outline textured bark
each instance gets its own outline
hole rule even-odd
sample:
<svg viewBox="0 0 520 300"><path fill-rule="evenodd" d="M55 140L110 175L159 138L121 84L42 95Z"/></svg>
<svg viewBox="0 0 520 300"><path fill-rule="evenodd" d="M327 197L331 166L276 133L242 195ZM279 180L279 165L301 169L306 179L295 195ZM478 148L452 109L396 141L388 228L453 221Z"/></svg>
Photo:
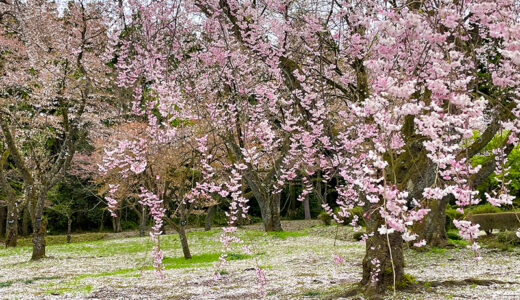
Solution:
<svg viewBox="0 0 520 300"><path fill-rule="evenodd" d="M262 219L264 226L265 232L278 231L282 231L280 216L280 193L267 198L261 201L258 201L260 208Z"/></svg>
<svg viewBox="0 0 520 300"><path fill-rule="evenodd" d="M45 240L45 236L47 224L47 220L43 218L43 211L46 199L47 194L47 190L43 187L39 192L36 201L36 206L34 212L34 216L32 221L33 229L33 249L32 260L37 260L41 259L45 257L45 249L46 245Z"/></svg>
<svg viewBox="0 0 520 300"><path fill-rule="evenodd" d="M395 282L399 282L403 280L404 270L403 241L401 235L397 233L386 235L381 235L377 230L380 226L384 224L384 220L377 213L373 213L370 218L365 220L367 225L367 233L374 233L374 235L368 238L366 242L366 253L363 262L363 276L360 285L365 295L368 299L382 299L388 286L393 286L394 282L394 273L395 275ZM379 267L374 263L376 259L380 263Z"/></svg>
<svg viewBox="0 0 520 300"><path fill-rule="evenodd" d="M215 212L216 208L216 206L212 206L208 208L207 213L205 219L205 231L207 231L211 230L211 224L212 218Z"/></svg>
<svg viewBox="0 0 520 300"><path fill-rule="evenodd" d="M33 242L33 247L32 260L37 260L41 259L45 257L45 233L47 224L46 220L41 219L37 219L34 223Z"/></svg>
<svg viewBox="0 0 520 300"><path fill-rule="evenodd" d="M310 204L309 196L307 195L304 199L303 204L304 208L304 212L305 220L309 220L311 219Z"/></svg>
<svg viewBox="0 0 520 300"><path fill-rule="evenodd" d="M19 211L18 204L14 190L12 188L4 171L4 166L6 162L9 155L9 151L5 151L0 158L0 188L6 196L7 208L7 215L6 230L7 228L6 237L6 242L5 240L6 247L15 247L17 243L18 231L18 221ZM1 221L3 226L6 218L5 213ZM2 212L5 212L5 210L2 206ZM3 230L0 233L2 235Z"/></svg>
<svg viewBox="0 0 520 300"><path fill-rule="evenodd" d="M414 230L419 236L417 240L426 240L428 246L441 248L446 246L447 240L447 236L445 228L446 216L446 206L453 197L452 195L448 195L439 200L429 200L424 206L429 208L431 210L424 218L421 222L414 225Z"/></svg>
<svg viewBox="0 0 520 300"><path fill-rule="evenodd" d="M6 238L5 242L6 248L11 247L16 247L17 243L18 235L18 214L17 210L13 207L9 207L8 210L8 215L6 225Z"/></svg>

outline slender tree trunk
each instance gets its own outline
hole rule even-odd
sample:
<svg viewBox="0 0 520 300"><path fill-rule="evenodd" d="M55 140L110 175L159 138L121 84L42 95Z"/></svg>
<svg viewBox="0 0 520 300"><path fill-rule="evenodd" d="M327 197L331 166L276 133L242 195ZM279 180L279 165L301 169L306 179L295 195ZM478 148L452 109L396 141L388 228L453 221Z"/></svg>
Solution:
<svg viewBox="0 0 520 300"><path fill-rule="evenodd" d="M305 220L309 220L311 219L310 204L309 196L307 195L306 195L303 202L304 208L304 212Z"/></svg>
<svg viewBox="0 0 520 300"><path fill-rule="evenodd" d="M139 233L142 238L145 234L146 226L146 208L143 204L141 212L139 215L140 219Z"/></svg>
<svg viewBox="0 0 520 300"><path fill-rule="evenodd" d="M382 235L376 230L385 222L377 212L368 219L366 219L367 227L367 233L374 233L373 236L369 236L366 242L366 253L363 262L363 276L360 283L365 295L369 299L382 299L388 286L392 287L394 283L402 281L404 273L404 261L402 236L398 233L394 233L387 235Z"/></svg>
<svg viewBox="0 0 520 300"><path fill-rule="evenodd" d="M41 259L45 257L45 237L47 222L43 217L43 210L46 198L47 191L44 190L39 193L37 199L36 206L34 211L33 228L33 249L32 260L37 260Z"/></svg>
<svg viewBox="0 0 520 300"><path fill-rule="evenodd" d="M76 224L75 222L76 230L77 232L81 232L82 231L81 226L81 212L77 212L76 215Z"/></svg>
<svg viewBox="0 0 520 300"><path fill-rule="evenodd" d="M7 216L7 207L0 207L0 236L4 237L6 232Z"/></svg>
<svg viewBox="0 0 520 300"><path fill-rule="evenodd" d="M185 229L185 224L184 226L181 219L181 223L179 227L179 231L178 232L182 248L184 257L186 259L191 259L191 254L190 252L186 234Z"/></svg>
<svg viewBox="0 0 520 300"><path fill-rule="evenodd" d="M16 247L17 243L18 235L18 210L16 207L15 203L8 203L6 228L7 230L5 243L6 247Z"/></svg>
<svg viewBox="0 0 520 300"><path fill-rule="evenodd" d="M102 232L104 229L104 211L102 211L101 216L99 231Z"/></svg>
<svg viewBox="0 0 520 300"><path fill-rule="evenodd" d="M27 207L25 207L23 211L22 218L22 226L21 230L22 236L29 236L30 232L30 228L31 218L30 213Z"/></svg>
<svg viewBox="0 0 520 300"><path fill-rule="evenodd" d="M260 208L265 231L267 232L274 231L282 231L280 216L280 194L276 194L266 198L266 199L258 201Z"/></svg>
<svg viewBox="0 0 520 300"><path fill-rule="evenodd" d="M210 206L207 211L207 213L205 219L205 231L207 231L211 230L211 225L212 217L215 212L216 208L216 206Z"/></svg>
<svg viewBox="0 0 520 300"><path fill-rule="evenodd" d="M71 216L67 216L67 243L70 243L71 241L71 230L72 220Z"/></svg>
<svg viewBox="0 0 520 300"><path fill-rule="evenodd" d="M450 195L444 197L440 200L429 200L425 207L430 209L430 211L420 223L416 223L413 230L419 235L418 240L426 240L428 246L441 248L446 246L447 242L447 236L445 227L446 217L446 208L449 201L454 196Z"/></svg>

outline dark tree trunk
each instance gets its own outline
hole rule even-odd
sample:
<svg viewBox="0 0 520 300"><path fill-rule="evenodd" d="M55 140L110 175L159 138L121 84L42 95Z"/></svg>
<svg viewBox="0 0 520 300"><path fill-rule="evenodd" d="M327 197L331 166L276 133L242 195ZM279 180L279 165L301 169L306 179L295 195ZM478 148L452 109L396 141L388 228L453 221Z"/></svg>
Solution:
<svg viewBox="0 0 520 300"><path fill-rule="evenodd" d="M205 231L207 231L211 230L211 226L212 216L214 215L216 208L216 206L210 206L207 211L207 213L205 219Z"/></svg>
<svg viewBox="0 0 520 300"><path fill-rule="evenodd" d="M6 231L7 213L7 208L5 207L0 207L0 236L5 236Z"/></svg>
<svg viewBox="0 0 520 300"><path fill-rule="evenodd" d="M310 204L309 196L307 195L306 195L303 201L304 211L305 220L309 220L311 219Z"/></svg>
<svg viewBox="0 0 520 300"><path fill-rule="evenodd" d="M365 220L367 224L367 233L374 233L374 235L367 238L366 245L366 253L363 262L363 276L360 285L365 295L369 299L382 299L388 286L392 287L394 283L402 281L404 273L404 266L403 245L402 236L398 233L387 234L382 235L376 230L385 223L377 211L371 215L370 219Z"/></svg>
<svg viewBox="0 0 520 300"><path fill-rule="evenodd" d="M99 231L102 232L104 229L104 211L102 211L101 216Z"/></svg>
<svg viewBox="0 0 520 300"><path fill-rule="evenodd" d="M76 228L76 232L80 232L82 231L81 226L81 214L82 213L78 212L76 214L76 222L75 224Z"/></svg>
<svg viewBox="0 0 520 300"><path fill-rule="evenodd" d="M31 219L29 211L27 207L25 209L24 207L22 218L22 226L21 230L22 236L29 236L30 232L30 227Z"/></svg>
<svg viewBox="0 0 520 300"><path fill-rule="evenodd" d="M113 229L114 233L118 233L122 231L121 224L121 218L118 213L117 217L113 217L112 220Z"/></svg>
<svg viewBox="0 0 520 300"><path fill-rule="evenodd" d="M265 231L267 232L276 231L282 231L280 219L280 194L276 194L263 200L258 200L260 208Z"/></svg>
<svg viewBox="0 0 520 300"><path fill-rule="evenodd" d="M67 225L67 243L70 243L71 241L71 230L72 220L71 216L68 216Z"/></svg>
<svg viewBox="0 0 520 300"><path fill-rule="evenodd" d="M144 206L142 206L142 209L140 215L139 213L140 220L139 233L142 238L145 234L146 228L146 207Z"/></svg>
<svg viewBox="0 0 520 300"><path fill-rule="evenodd" d="M5 243L6 247L16 247L17 243L18 235L18 211L14 203L10 203L9 205L8 203L7 215L6 230L6 238Z"/></svg>
<svg viewBox="0 0 520 300"><path fill-rule="evenodd" d="M185 230L185 225L183 225L182 220L178 231L178 232L182 248L185 260L186 259L191 259L191 254L190 252L188 243Z"/></svg>
<svg viewBox="0 0 520 300"><path fill-rule="evenodd" d="M430 200L424 206L430 209L429 213L425 215L424 219L420 223L416 223L413 230L419 235L418 240L426 240L428 246L441 248L446 246L447 242L447 236L445 227L446 217L446 207L449 201L454 196L449 195L439 200Z"/></svg>

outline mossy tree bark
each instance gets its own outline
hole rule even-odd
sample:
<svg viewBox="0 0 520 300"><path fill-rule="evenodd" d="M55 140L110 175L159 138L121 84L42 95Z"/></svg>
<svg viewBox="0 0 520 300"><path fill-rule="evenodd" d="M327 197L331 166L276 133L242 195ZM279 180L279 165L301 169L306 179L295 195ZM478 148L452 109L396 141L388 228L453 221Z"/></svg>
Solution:
<svg viewBox="0 0 520 300"><path fill-rule="evenodd" d="M423 206L429 208L430 211L421 222L414 225L414 230L418 235L417 240L422 240L424 239L429 247L435 247L442 248L446 246L447 242L447 236L445 227L446 219L446 208L449 200L453 198L451 194L439 200L430 200L423 204Z"/></svg>
<svg viewBox="0 0 520 300"><path fill-rule="evenodd" d="M280 194L275 194L258 201L260 208L262 219L264 225L264 229L266 232L277 231L282 231L280 215Z"/></svg>
<svg viewBox="0 0 520 300"><path fill-rule="evenodd" d="M393 287L395 282L399 282L403 280L404 270L403 241L400 233L394 233L387 235L381 235L377 230L380 226L386 224L379 214L375 213L368 218L365 218L367 233L375 233L367 238L366 243L366 253L363 262L363 276L360 285L366 297L370 299L382 299L388 287Z"/></svg>
<svg viewBox="0 0 520 300"><path fill-rule="evenodd" d="M34 201L31 196L29 199L30 203L36 203L34 210L32 214L33 234L33 247L32 260L38 260L46 257L46 248L45 237L47 225L47 220L43 216L43 211L46 200L47 193L47 189L42 187L40 191L36 193L29 192L30 195L37 195L37 197Z"/></svg>
<svg viewBox="0 0 520 300"><path fill-rule="evenodd" d="M17 243L18 235L18 214L14 212L17 210L13 210L15 211L8 212L8 214L6 226L6 237L5 242L6 248L12 247L16 247Z"/></svg>
<svg viewBox="0 0 520 300"><path fill-rule="evenodd" d="M15 192L8 181L7 176L4 170L4 166L5 166L9 155L9 151L5 150L0 159L0 187L4 192L6 196L7 208L6 236L5 243L6 247L16 247L17 243L18 235L18 228L19 206Z"/></svg>

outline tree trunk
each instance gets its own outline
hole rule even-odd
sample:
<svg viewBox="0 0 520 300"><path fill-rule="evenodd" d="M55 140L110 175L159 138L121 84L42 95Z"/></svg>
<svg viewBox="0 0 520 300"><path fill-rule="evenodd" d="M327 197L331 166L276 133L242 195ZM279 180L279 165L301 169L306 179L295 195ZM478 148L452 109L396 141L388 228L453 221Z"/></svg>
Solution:
<svg viewBox="0 0 520 300"><path fill-rule="evenodd" d="M104 211L102 211L101 216L99 231L102 232L104 229Z"/></svg>
<svg viewBox="0 0 520 300"><path fill-rule="evenodd" d="M31 219L29 211L27 207L25 207L23 211L22 220L22 226L21 230L22 236L29 236L30 232L30 227Z"/></svg>
<svg viewBox="0 0 520 300"><path fill-rule="evenodd" d="M310 204L309 196L307 195L306 195L303 202L304 208L304 212L305 220L309 220L311 219Z"/></svg>
<svg viewBox="0 0 520 300"><path fill-rule="evenodd" d="M7 216L7 208L2 206L1 208L0 206L0 236L4 237L6 232Z"/></svg>
<svg viewBox="0 0 520 300"><path fill-rule="evenodd" d="M81 212L77 212L76 215L76 222L75 224L76 228L76 232L80 232L82 231L81 226Z"/></svg>
<svg viewBox="0 0 520 300"><path fill-rule="evenodd" d="M205 219L205 231L207 231L211 230L211 225L212 217L215 212L216 208L216 206L210 206L207 211L207 213Z"/></svg>
<svg viewBox="0 0 520 300"><path fill-rule="evenodd" d="M184 224L182 220L180 225L178 233L179 235L182 248L185 260L186 259L191 259L191 256L187 239L185 229L185 225L182 224Z"/></svg>
<svg viewBox="0 0 520 300"><path fill-rule="evenodd" d="M34 211L33 228L33 249L32 260L37 260L41 259L45 257L45 236L46 232L47 222L43 217L43 211L47 195L47 191L44 189L38 193L36 204Z"/></svg>
<svg viewBox="0 0 520 300"><path fill-rule="evenodd" d="M71 216L68 216L67 219L68 219L67 222L67 243L70 243L71 241L71 228L72 220Z"/></svg>
<svg viewBox="0 0 520 300"><path fill-rule="evenodd" d="M414 225L414 231L419 235L418 240L426 240L428 246L442 248L446 246L447 242L447 236L445 227L446 217L446 207L449 201L454 196L450 195L444 197L440 200L429 200L425 207L430 209L430 211L421 222Z"/></svg>
<svg viewBox="0 0 520 300"><path fill-rule="evenodd" d="M142 209L140 215L139 214L140 220L139 233L142 238L145 234L146 226L146 208L143 204Z"/></svg>
<svg viewBox="0 0 520 300"><path fill-rule="evenodd" d="M6 229L7 229L5 242L6 248L9 247L16 247L17 243L18 235L18 211L14 203L10 203L9 202L7 211L8 217L7 215Z"/></svg>
<svg viewBox="0 0 520 300"><path fill-rule="evenodd" d="M112 218L112 222L113 228L114 233L118 233L122 231L121 224L121 218L119 214L117 216Z"/></svg>
<svg viewBox="0 0 520 300"><path fill-rule="evenodd" d="M280 219L280 194L276 194L263 200L259 199L258 200L261 212L262 219L264 226L265 232L278 231L282 231Z"/></svg>
<svg viewBox="0 0 520 300"><path fill-rule="evenodd" d="M404 268L403 243L400 233L394 233L387 235L382 235L376 230L382 225L384 225L384 221L376 211L370 217L370 219L366 219L367 229L367 233L374 233L373 236L369 236L366 241L366 253L363 262L363 276L360 285L364 292L365 296L369 299L382 299L388 286L394 286L394 280L398 282L402 281L404 273Z"/></svg>

